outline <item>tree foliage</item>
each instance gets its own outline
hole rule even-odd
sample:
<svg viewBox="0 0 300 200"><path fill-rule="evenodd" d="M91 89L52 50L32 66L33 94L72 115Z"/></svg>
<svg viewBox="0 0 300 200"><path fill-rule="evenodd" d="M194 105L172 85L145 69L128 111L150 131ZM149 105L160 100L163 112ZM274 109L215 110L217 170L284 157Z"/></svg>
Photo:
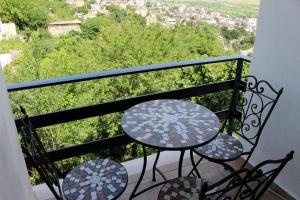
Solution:
<svg viewBox="0 0 300 200"><path fill-rule="evenodd" d="M48 11L46 6L45 5L43 0L21 0L23 1L17 0L0 0L0 18L5 22L14 22L19 29L24 31L26 27L32 30L36 30L39 28L45 28L47 27L48 19Z"/></svg>
<svg viewBox="0 0 300 200"><path fill-rule="evenodd" d="M232 30L227 29L229 28L224 27L220 30L222 30L222 33L227 40L239 39L240 37L245 35L248 34L243 28L236 28Z"/></svg>
<svg viewBox="0 0 300 200"><path fill-rule="evenodd" d="M97 17L89 19L88 19L81 24L81 34L83 38L90 39L96 39L99 33L101 28L109 26L113 21L110 17L102 16L97 16Z"/></svg>
<svg viewBox="0 0 300 200"><path fill-rule="evenodd" d="M220 30L222 30L222 34L227 41L228 42L237 41L232 43L234 44L232 45L235 50L249 49L249 48L253 47L254 44L255 36L253 33L249 33L247 32L242 28L236 28L232 30L227 29L229 28L224 27Z"/></svg>
<svg viewBox="0 0 300 200"><path fill-rule="evenodd" d="M42 0L44 5L46 5L48 10L49 10L49 21L62 21L71 20L75 19L74 14L77 11L83 11L84 9L83 7L81 10L78 8L72 8L65 2L67 1L57 0L52 0L50 1L46 0Z"/></svg>
<svg viewBox="0 0 300 200"><path fill-rule="evenodd" d="M148 26L144 23L145 19L124 11L115 10L111 17L99 16L93 19L88 20L82 24L82 33L74 33L54 39L40 30L34 32L31 41L14 64L5 68L5 77L7 83L23 82L58 77L145 65L183 60L189 60L229 54L233 52L225 52L218 37L222 33L217 27L200 22L197 26L189 25L178 25L173 28L166 27L156 24ZM203 67L192 67L184 69L175 69L166 71L145 73L63 85L10 93L14 114L19 115L18 106L23 105L30 115L39 114L115 100L139 95L168 90L222 80L232 77L233 65L217 64ZM50 150L112 136L122 133L120 125L120 113L106 115L68 123L48 127L40 129L39 133L46 148ZM197 97L192 100L202 103L215 110L226 105L226 95L220 94L215 96ZM121 148L118 152L111 149L98 153L102 156L110 156L116 159L128 159L132 153L129 148ZM75 158L63 162L68 167L83 160ZM83 158L90 158L94 155L89 155Z"/></svg>

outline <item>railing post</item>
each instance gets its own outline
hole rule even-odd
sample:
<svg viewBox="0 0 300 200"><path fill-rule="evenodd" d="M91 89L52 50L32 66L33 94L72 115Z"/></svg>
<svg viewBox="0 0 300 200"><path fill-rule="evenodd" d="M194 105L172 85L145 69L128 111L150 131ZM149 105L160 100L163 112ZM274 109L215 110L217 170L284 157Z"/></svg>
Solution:
<svg viewBox="0 0 300 200"><path fill-rule="evenodd" d="M234 122L236 107L238 102L239 96L239 90L240 90L239 86L239 82L241 81L243 69L243 61L242 59L238 59L237 61L237 65L236 69L234 86L233 90L232 95L230 106L229 117L228 134L231 135L234 129Z"/></svg>

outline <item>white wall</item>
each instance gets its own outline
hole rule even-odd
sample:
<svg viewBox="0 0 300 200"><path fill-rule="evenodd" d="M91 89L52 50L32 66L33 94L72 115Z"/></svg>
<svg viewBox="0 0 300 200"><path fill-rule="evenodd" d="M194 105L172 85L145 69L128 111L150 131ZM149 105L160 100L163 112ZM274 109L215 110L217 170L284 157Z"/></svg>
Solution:
<svg viewBox="0 0 300 200"><path fill-rule="evenodd" d="M295 150L295 154L294 158L283 171L276 181L277 185L278 184L297 199L300 199L300 20L300 0L261 0L260 14L258 20L258 27L256 40L254 50L253 61L251 67L251 74L255 75L266 80L270 81L273 86L277 88L284 87L283 94L272 114L261 138L258 146L251 161L254 164L266 159L273 158L279 158L291 150Z"/></svg>
<svg viewBox="0 0 300 200"><path fill-rule="evenodd" d="M12 59L11 54L0 54L0 69L2 67L3 70L4 66L12 62Z"/></svg>
<svg viewBox="0 0 300 200"><path fill-rule="evenodd" d="M9 103L8 97L5 84L4 84L2 72L0 67L0 200L33 200L34 198L32 188L30 184L25 164L23 154L22 156L20 145L17 137L17 133Z"/></svg>

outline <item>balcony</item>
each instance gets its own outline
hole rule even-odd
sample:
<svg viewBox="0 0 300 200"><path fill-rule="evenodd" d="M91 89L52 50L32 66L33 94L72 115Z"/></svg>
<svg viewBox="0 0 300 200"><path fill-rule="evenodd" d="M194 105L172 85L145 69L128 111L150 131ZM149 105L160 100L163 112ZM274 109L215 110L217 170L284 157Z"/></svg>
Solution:
<svg viewBox="0 0 300 200"><path fill-rule="evenodd" d="M42 128L53 125L57 125L83 119L124 111L136 104L147 101L157 99L189 99L193 97L197 97L220 92L233 92L235 80L240 80L242 74L248 73L247 65L251 62L250 58L238 55L239 56L227 56L188 61L168 63L101 72L100 73L88 74L44 80L22 83L8 85L8 92L12 93L17 91L28 90L38 88L88 81L99 79L111 78L135 74L139 74L157 71L167 71L173 69L179 68L183 69L188 67L199 68L218 63L227 63L234 68L235 74L231 79L214 82L203 85L198 85L186 88L178 88L174 90L147 94L139 96L91 105L48 113L32 116L29 117L36 128ZM48 152L52 161L60 161L74 157L82 156L91 153L96 153L100 150L105 150L110 148L132 144L132 141L122 133L113 137L99 139L94 141L90 141L85 143L57 149ZM159 168L170 178L176 177L176 172L179 155L177 152L163 152L160 160L158 164ZM138 179L139 171L141 171L142 163L141 158L136 158L132 160L123 162L129 173L129 184L125 192L120 199L128 199L129 195ZM229 174L222 167L208 162L203 162L199 168L205 178L214 182ZM44 200L53 198L52 194L45 184L33 187L35 192L39 200ZM283 199L287 194L278 187L275 186L265 194L264 199ZM159 186L155 189L151 190L136 199L154 199L153 196L157 196ZM154 184L151 179L151 171L147 171L144 179L142 182L141 188ZM191 169L191 164L187 155L184 161L183 175ZM229 111L227 108L223 110L215 110L216 115L221 119L228 115ZM150 155L147 170L149 170L153 164L155 155ZM20 119L16 119L15 122L18 128L20 124ZM31 167L33 164L26 160L27 166ZM240 160L233 163L238 166Z"/></svg>
<svg viewBox="0 0 300 200"><path fill-rule="evenodd" d="M273 1L261 1L253 59L250 73L272 82L275 86L284 87L284 92L276 110L261 139L262 140L250 162L253 166L262 160L279 156L292 149L296 150L295 158L274 182L295 198L288 197L284 199L300 199L299 184L300 186L299 172L300 168L299 139L300 126L299 125L300 102L299 77L299 41L300 29L297 25L300 17L299 6L299 1ZM1 176L0 185L0 199L17 200L30 200L34 199L27 175L26 168L16 136L16 132L6 92L6 87L3 81L2 73L0 73L0 96L1 100L0 109L1 116L0 125L0 153L0 172ZM95 116L124 111L131 106L137 103L153 99L164 98L188 98L199 95L205 95L215 92L232 90L232 80L222 81L189 88L183 88L172 91L166 91L155 94L146 94L142 96L82 107L33 116L31 118L36 126L42 128L53 125L71 122L75 120L83 120ZM204 65L215 62L233 62L244 63L249 62L248 58L237 56L231 57L211 58L190 62L180 62L128 69L105 72L95 74L75 76L28 83L8 85L9 92L57 85L104 78L159 70L180 68L189 65L195 66ZM109 148L111 146L118 146L132 143L123 135L119 135L112 138L107 138L49 151L50 158L55 161L59 161ZM139 159L124 162L130 173L131 184L136 180L133 166L139 165ZM176 165L171 166L177 159L166 163L161 163L160 167L171 176ZM201 172L209 176L210 167L207 163L203 163ZM41 185L35 188L38 195L47 193L45 187ZM265 198L276 199L281 197L269 190ZM229 111L225 110L215 110L220 119ZM150 184L147 174L143 186ZM130 184L123 198L130 192ZM32 165L27 160L27 166ZM284 198L284 193L278 193ZM184 167L190 166L187 162ZM20 121L16 120L17 126ZM47 199L42 196L40 199Z"/></svg>
<svg viewBox="0 0 300 200"><path fill-rule="evenodd" d="M169 178L176 178L177 175L179 152L162 152L160 160L158 163L158 168ZM121 163L128 169L129 179L128 185L125 191L119 199L121 200L125 200L129 199L129 197L139 177L139 172L141 167L143 163L142 158L138 158L133 160ZM204 161L198 168L202 174L205 179L212 181L217 181L225 177L230 172L226 172L222 166L208 162L209 161ZM264 196L260 199L265 200L280 200L293 199L291 196L275 184L264 194ZM46 184L43 184L32 187L38 200L56 200ZM152 171L151 167L155 161L155 154L147 157L149 162L145 176L141 184L140 190L153 185L157 182L152 182ZM157 198L160 187L157 187L135 198L135 199L140 200L152 200ZM190 156L186 156L183 162L183 174L187 174L192 168L189 157ZM229 163L233 166L237 167L241 165L242 159L231 163ZM164 181L159 175L156 181Z"/></svg>

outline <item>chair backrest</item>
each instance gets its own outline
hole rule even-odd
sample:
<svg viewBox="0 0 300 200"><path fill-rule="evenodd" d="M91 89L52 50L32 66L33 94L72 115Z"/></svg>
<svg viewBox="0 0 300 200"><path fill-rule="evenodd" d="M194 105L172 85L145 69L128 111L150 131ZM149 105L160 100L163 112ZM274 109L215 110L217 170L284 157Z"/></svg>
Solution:
<svg viewBox="0 0 300 200"><path fill-rule="evenodd" d="M285 158L277 160L270 160L264 161L257 165L251 169L242 168L234 172L220 181L216 183L209 186L206 182L202 186L202 195L200 199L215 199L238 200L236 199L247 200L257 200L261 197L288 162L293 158L294 151L291 151Z"/></svg>
<svg viewBox="0 0 300 200"><path fill-rule="evenodd" d="M32 163L35 169L37 170L41 177L45 182L53 193L57 199L62 199L62 195L61 190L59 183L59 176L58 171L54 163L51 162L45 149L40 139L37 134L37 133L23 107L21 107L22 116L21 119L21 125L19 129L23 139L24 145L22 145L22 149L25 157L28 161ZM54 185L58 188L59 194L55 191Z"/></svg>
<svg viewBox="0 0 300 200"><path fill-rule="evenodd" d="M252 148L248 153L251 154L257 144L263 130L278 100L282 93L283 88L277 91L265 80L257 80L257 78L253 76L246 76L242 78L242 80L237 82L238 86L237 86L232 99L230 111L231 114L226 122L228 126L228 133L232 134L233 133L238 135L248 142ZM222 129L224 129L224 125Z"/></svg>

